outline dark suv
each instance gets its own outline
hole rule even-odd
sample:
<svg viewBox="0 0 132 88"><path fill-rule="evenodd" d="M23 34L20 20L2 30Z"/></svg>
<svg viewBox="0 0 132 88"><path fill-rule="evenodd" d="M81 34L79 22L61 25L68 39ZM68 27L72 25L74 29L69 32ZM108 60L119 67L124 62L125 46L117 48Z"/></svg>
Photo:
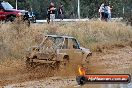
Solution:
<svg viewBox="0 0 132 88"><path fill-rule="evenodd" d="M16 17L20 17L20 16L24 17L28 17L30 16L26 16L26 13L28 13L28 11L22 10L17 10L12 7L13 6L8 3L9 2L2 1L4 2L0 2L0 21L11 21L12 22Z"/></svg>

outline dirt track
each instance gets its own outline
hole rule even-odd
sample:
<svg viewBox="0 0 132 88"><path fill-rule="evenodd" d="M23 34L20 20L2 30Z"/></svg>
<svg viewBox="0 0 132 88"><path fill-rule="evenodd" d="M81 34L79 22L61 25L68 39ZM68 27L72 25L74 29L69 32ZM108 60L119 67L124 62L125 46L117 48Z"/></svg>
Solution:
<svg viewBox="0 0 132 88"><path fill-rule="evenodd" d="M29 71L25 69L25 65L23 61L23 60L16 61L14 60L15 61L10 61L5 63L5 65L1 65L0 68L0 85L2 86L6 86L5 88L25 88L25 87L32 88L30 87L37 88L63 88L61 87L71 88L75 87L76 83L75 79L73 78L75 77L73 74L72 78L69 78L57 77L59 73L54 71L53 73L55 73L54 75L50 73L46 73L46 70L41 68L38 68L33 71ZM91 57L89 62L87 66L88 68L88 73L92 74L94 73L107 74L124 74L124 73L128 74L132 74L132 48L128 46L129 47L110 49L112 50L102 50L104 51L100 53L94 52L92 57ZM132 88L131 84L130 83L128 87L126 86L128 85L90 85L86 85L80 88L82 88L103 88L121 88ZM53 76L55 77L48 78L44 76ZM14 84L14 85L9 85L9 84ZM18 84L15 84L16 82ZM23 82L25 83L22 83Z"/></svg>

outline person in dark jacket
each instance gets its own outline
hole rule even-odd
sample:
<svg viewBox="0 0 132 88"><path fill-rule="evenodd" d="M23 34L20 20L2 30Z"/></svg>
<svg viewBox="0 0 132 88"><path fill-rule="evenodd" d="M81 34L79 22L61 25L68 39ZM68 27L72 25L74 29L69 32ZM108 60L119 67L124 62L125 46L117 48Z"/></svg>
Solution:
<svg viewBox="0 0 132 88"><path fill-rule="evenodd" d="M64 17L64 12L63 5L61 2L58 10L59 17L62 21Z"/></svg>
<svg viewBox="0 0 132 88"><path fill-rule="evenodd" d="M108 21L108 5L106 4L105 3L104 10L105 16L104 14L105 18L105 21Z"/></svg>
<svg viewBox="0 0 132 88"><path fill-rule="evenodd" d="M50 13L50 19L52 23L55 19L55 13L56 9L54 4L55 3L51 2L49 7Z"/></svg>
<svg viewBox="0 0 132 88"><path fill-rule="evenodd" d="M49 25L50 21L50 10L51 9L47 8L47 22Z"/></svg>

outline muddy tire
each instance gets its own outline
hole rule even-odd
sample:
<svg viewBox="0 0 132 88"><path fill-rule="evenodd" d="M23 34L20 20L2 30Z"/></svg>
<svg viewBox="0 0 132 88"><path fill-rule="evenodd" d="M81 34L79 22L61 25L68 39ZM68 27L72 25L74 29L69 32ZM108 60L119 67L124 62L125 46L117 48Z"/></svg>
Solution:
<svg viewBox="0 0 132 88"><path fill-rule="evenodd" d="M52 65L52 69L54 70L58 70L60 65L60 62L58 61L56 62Z"/></svg>
<svg viewBox="0 0 132 88"><path fill-rule="evenodd" d="M70 63L69 58L69 56L64 56L63 61L59 62L60 64L59 68L61 69L65 69L69 64Z"/></svg>
<svg viewBox="0 0 132 88"><path fill-rule="evenodd" d="M26 61L26 68L29 69L34 69L36 67L36 63L32 62L28 59Z"/></svg>

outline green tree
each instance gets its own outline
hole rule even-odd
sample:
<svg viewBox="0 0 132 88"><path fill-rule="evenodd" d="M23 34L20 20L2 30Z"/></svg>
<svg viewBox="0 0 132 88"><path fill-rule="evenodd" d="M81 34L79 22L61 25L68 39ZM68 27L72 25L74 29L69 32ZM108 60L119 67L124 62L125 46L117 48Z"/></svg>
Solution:
<svg viewBox="0 0 132 88"><path fill-rule="evenodd" d="M99 10L100 5L104 2L110 3L112 7L112 17L126 17L131 16L132 10L132 0L80 0L81 18L95 18L99 17L98 8ZM46 13L48 5L49 7L50 1L51 0L18 0L18 9L24 9L30 11L31 9L31 7L34 12L35 12L38 19L45 19L46 17ZM77 0L52 0L55 4L55 5L57 9L59 7L59 3L62 2L64 6L64 12L65 18L77 18ZM7 1L15 7L15 1L17 0L4 0ZM57 16L57 11L56 14Z"/></svg>

